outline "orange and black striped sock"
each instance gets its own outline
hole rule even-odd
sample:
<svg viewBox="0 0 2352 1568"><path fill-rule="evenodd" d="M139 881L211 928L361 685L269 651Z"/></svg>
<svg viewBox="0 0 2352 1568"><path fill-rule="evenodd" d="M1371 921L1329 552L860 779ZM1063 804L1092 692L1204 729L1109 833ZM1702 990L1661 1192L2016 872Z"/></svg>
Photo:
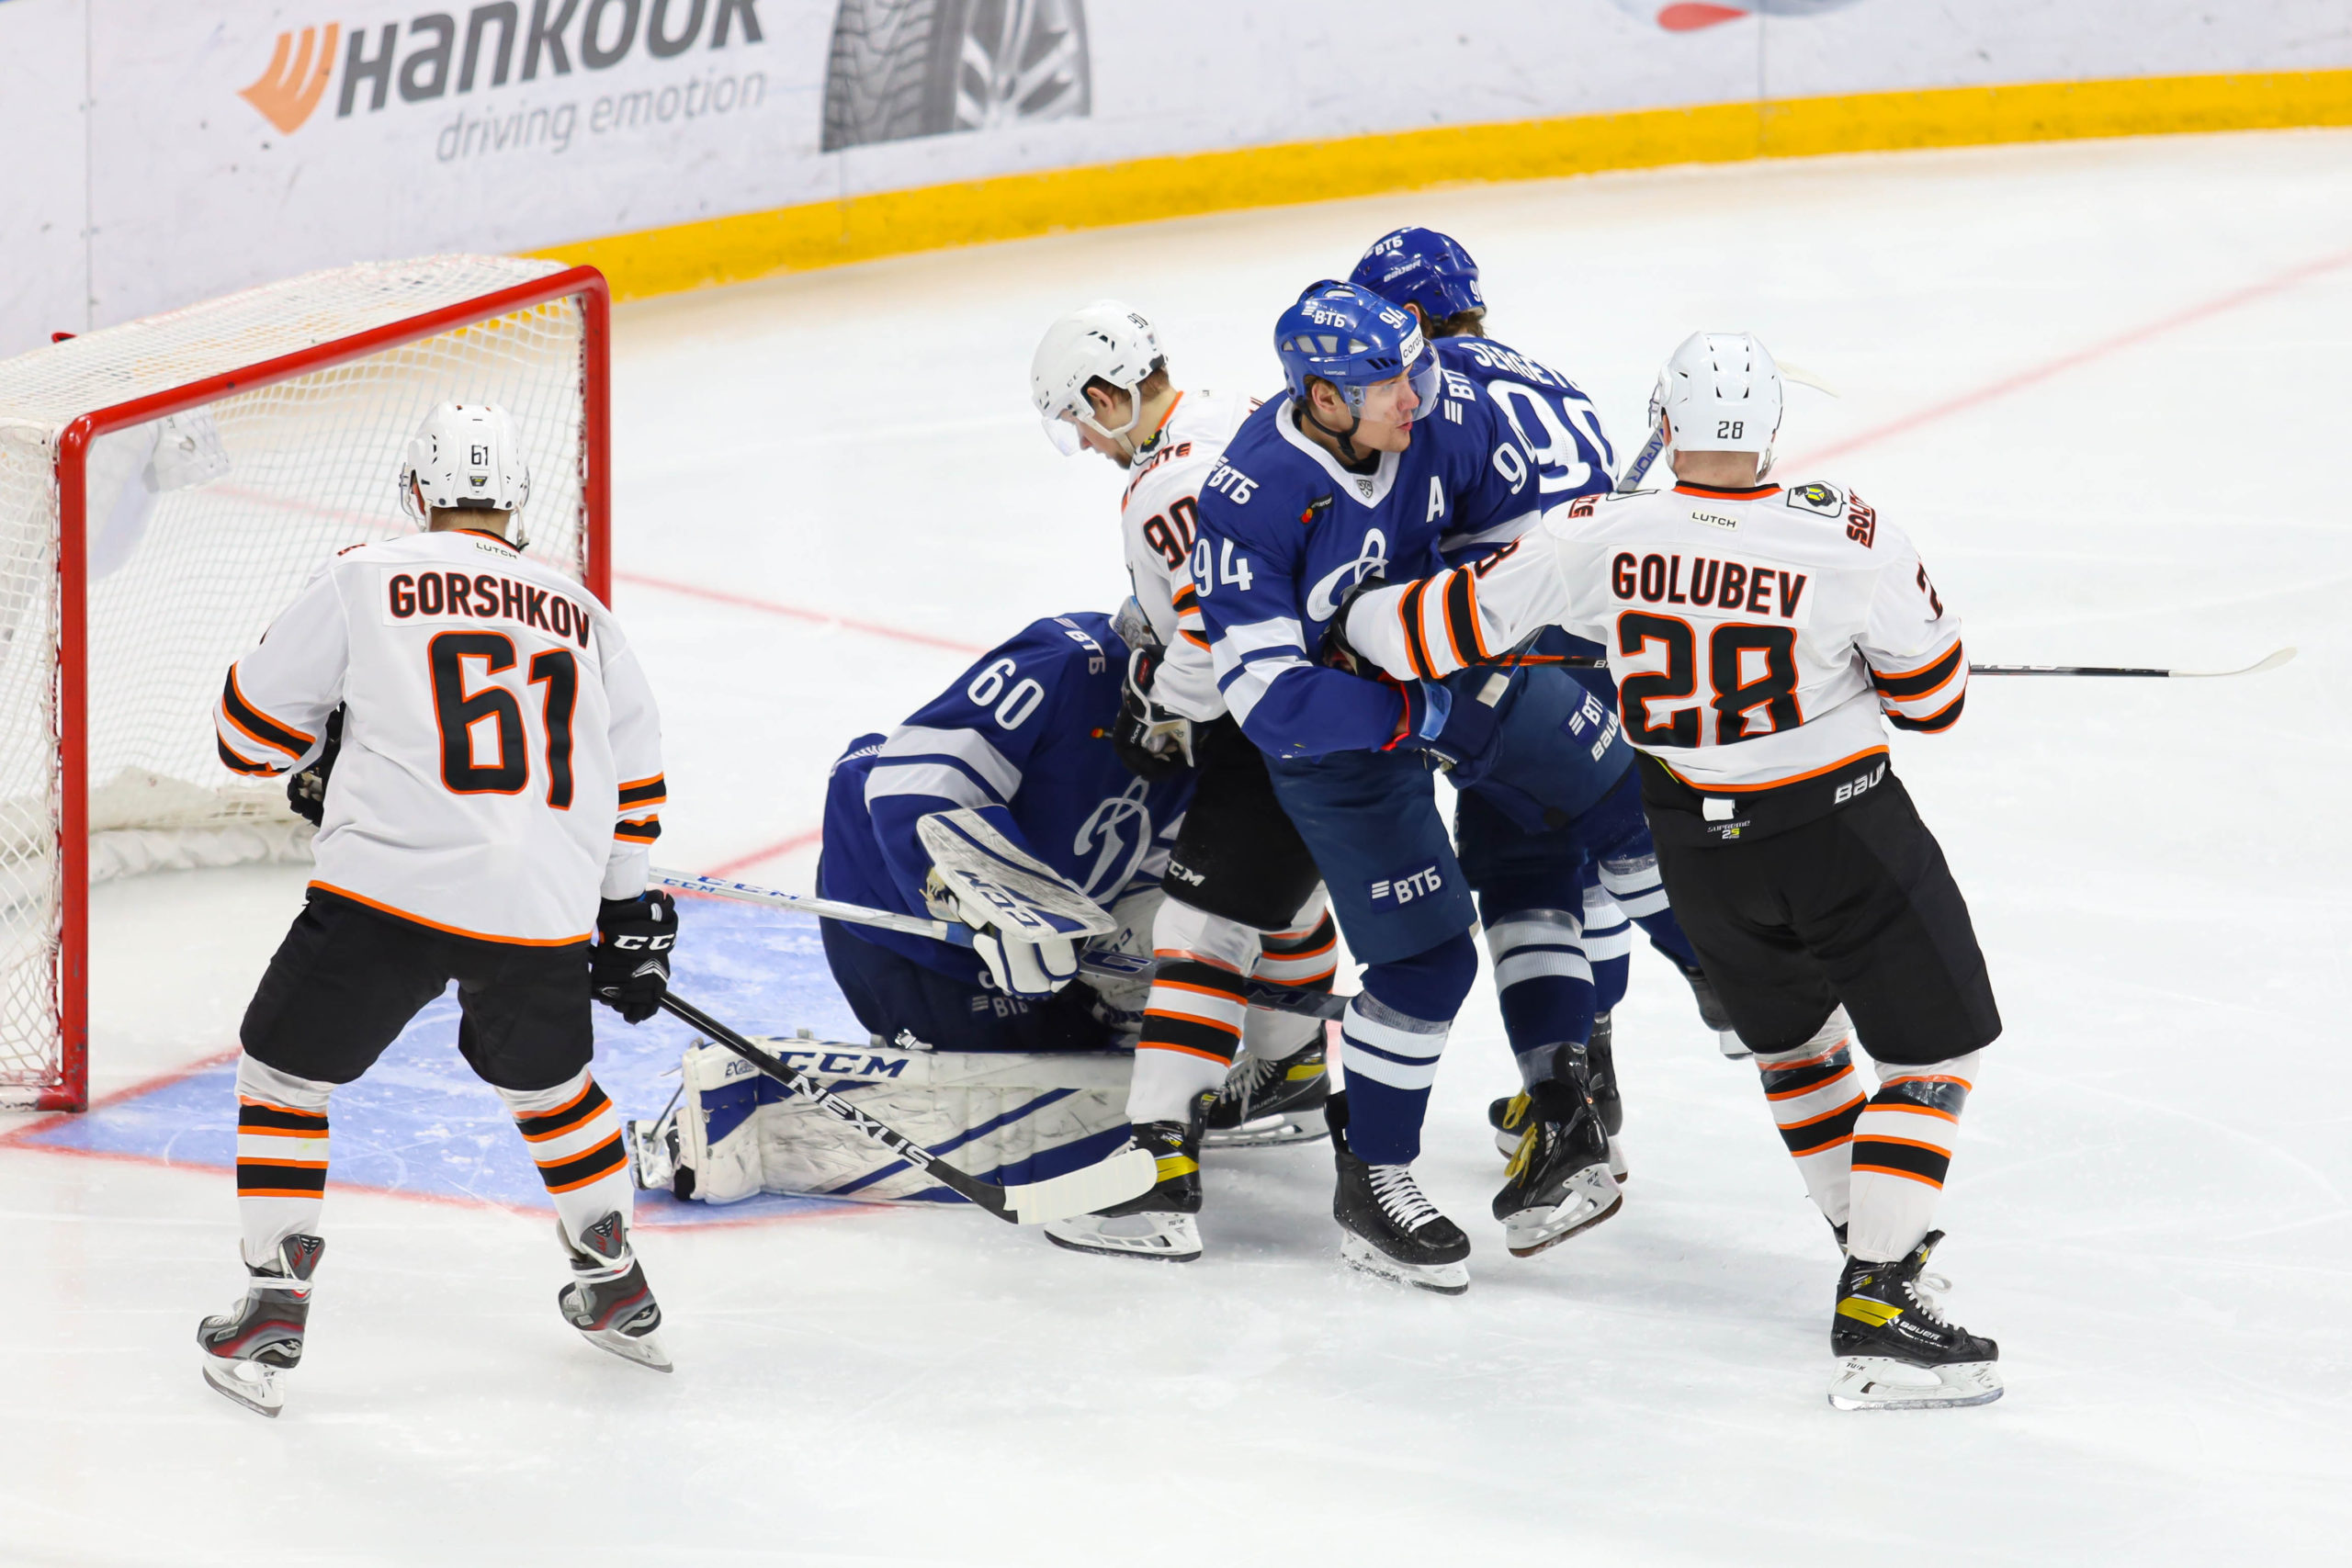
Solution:
<svg viewBox="0 0 2352 1568"><path fill-rule="evenodd" d="M1874 1261L1893 1261L1905 1257L1925 1237L1948 1172L1957 1120L1965 1104L1977 1067L1977 1052L1928 1066L1878 1065L1882 1086L1860 1114L1851 1142L1852 1215L1848 1247L1854 1257Z"/></svg>
<svg viewBox="0 0 2352 1568"><path fill-rule="evenodd" d="M1849 1030L1841 1009L1806 1043L1792 1050L1755 1055L1765 1096L1781 1136L1814 1201L1832 1225L1848 1224L1851 1199L1849 1149L1854 1129L1866 1103L1851 1065Z"/></svg>
<svg viewBox="0 0 2352 1568"><path fill-rule="evenodd" d="M514 1118L568 1234L575 1237L607 1213L618 1212L626 1221L633 1213L633 1188L628 1174L628 1156L618 1111L585 1067L571 1077L548 1089L531 1091L498 1090Z"/></svg>
<svg viewBox="0 0 2352 1568"><path fill-rule="evenodd" d="M1188 953L1163 953L1146 1005L1129 1096L1129 1116L1136 1123L1183 1120L1198 1093L1222 1086L1238 1049L1246 1008L1240 976L1235 970Z"/></svg>
<svg viewBox="0 0 2352 1568"><path fill-rule="evenodd" d="M244 1260L252 1267L276 1264L281 1241L293 1235L319 1235L329 1155L328 1101L334 1085L282 1073L247 1056L241 1059L237 1075L239 1113L235 1168Z"/></svg>

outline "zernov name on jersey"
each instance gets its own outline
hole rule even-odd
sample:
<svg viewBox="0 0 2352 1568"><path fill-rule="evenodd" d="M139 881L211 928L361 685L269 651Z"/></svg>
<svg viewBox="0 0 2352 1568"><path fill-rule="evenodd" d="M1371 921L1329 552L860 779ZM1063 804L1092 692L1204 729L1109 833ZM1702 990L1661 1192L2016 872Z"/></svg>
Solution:
<svg viewBox="0 0 2352 1568"><path fill-rule="evenodd" d="M1402 701L1387 687L1315 663L1326 629L1349 592L1367 577L1413 578L1441 568L1440 540L1451 534L1517 536L1539 512L1540 495L1532 461L1516 433L1467 377L1448 372L1436 407L1415 424L1406 451L1382 454L1372 474L1353 474L1296 429L1288 397L1265 403L1246 420L1199 491L1200 532L1191 565L1218 681L1229 709L1260 748L1274 755L1296 757L1385 747L1397 732Z"/></svg>
<svg viewBox="0 0 2352 1568"><path fill-rule="evenodd" d="M1613 485L1613 453L1594 407L1577 387L1562 374L1493 339L1464 336L1435 340L1442 365L1476 383L1505 417L1527 448L1536 467L1541 504L1547 508L1579 495L1608 491ZM1509 540L1488 532L1450 535L1441 546L1450 563L1460 564L1472 553L1483 553Z"/></svg>
<svg viewBox="0 0 2352 1568"><path fill-rule="evenodd" d="M1699 791L1756 791L1829 773L1887 749L1881 714L1899 728L1934 732L1950 727L1961 714L1968 677L1959 615L1948 610L1906 535L1847 490L1815 482L1729 491L1680 484L1671 491L1581 498L1546 513L1543 526L1513 547L1436 578L1365 595L1350 614L1350 641L1395 674L1441 675L1506 648L1542 626L1554 623L1605 644L1618 682L1624 735Z"/></svg>
<svg viewBox="0 0 2352 1568"><path fill-rule="evenodd" d="M891 734L861 736L834 765L828 786L819 889L825 897L928 918L922 890L932 865L915 829L925 814L961 807L977 807L996 828L1107 907L1132 886L1161 876L1193 785L1191 772L1148 785L1120 763L1109 737L1119 712L1127 651L1104 615L1082 613L1038 620L987 654ZM978 987L984 968L970 950L872 928L853 927L854 934Z"/></svg>
<svg viewBox="0 0 2352 1568"><path fill-rule="evenodd" d="M1251 403L1197 390L1181 393L1166 422L1143 448L1131 471L1123 501L1123 536L1133 592L1165 651L1151 688L1154 701L1186 717L1205 722L1225 713L1190 571L1191 557L1197 542L1197 494Z"/></svg>
<svg viewBox="0 0 2352 1568"><path fill-rule="evenodd" d="M357 547L329 559L254 649L232 664L215 717L220 759L249 776L286 772L315 758L332 709L346 705L344 730L314 846L317 886L420 922L479 938L538 944L584 941L593 931L599 897L628 897L644 891L649 846L659 834L658 808L665 798L655 701L616 620L582 586L485 532L454 529Z"/></svg>

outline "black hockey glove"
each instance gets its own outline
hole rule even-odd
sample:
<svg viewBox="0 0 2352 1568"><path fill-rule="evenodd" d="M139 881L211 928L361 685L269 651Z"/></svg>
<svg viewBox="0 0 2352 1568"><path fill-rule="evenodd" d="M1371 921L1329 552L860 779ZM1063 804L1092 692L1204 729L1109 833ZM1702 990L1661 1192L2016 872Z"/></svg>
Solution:
<svg viewBox="0 0 2352 1568"><path fill-rule="evenodd" d="M670 978L670 957L677 931L674 901L669 893L657 888L631 900L603 900L597 921L598 938L591 953L592 989L598 999L612 1007L630 1024L640 1023L657 1012Z"/></svg>
<svg viewBox="0 0 2352 1568"><path fill-rule="evenodd" d="M1499 743L1500 720L1494 708L1431 681L1397 683L1405 705L1402 731L1392 744L1397 750L1420 750L1449 771L1456 788L1465 788L1481 779L1491 767Z"/></svg>
<svg viewBox="0 0 2352 1568"><path fill-rule="evenodd" d="M1131 650L1123 693L1122 707L1111 735L1115 753L1131 773L1147 782L1157 783L1193 766L1193 723L1150 700L1149 686L1161 660L1155 649L1139 647Z"/></svg>
<svg viewBox="0 0 2352 1568"><path fill-rule="evenodd" d="M325 728L323 745L317 760L290 777L287 790L289 807L296 815L316 827L322 824L323 802L328 782L338 755L345 709L340 705L330 714Z"/></svg>
<svg viewBox="0 0 2352 1568"><path fill-rule="evenodd" d="M1382 673L1360 655L1347 638L1346 630L1349 614L1358 598L1369 592L1387 586L1385 579L1376 573L1361 579L1345 595L1327 626L1319 651L1318 663L1351 673L1377 678Z"/></svg>

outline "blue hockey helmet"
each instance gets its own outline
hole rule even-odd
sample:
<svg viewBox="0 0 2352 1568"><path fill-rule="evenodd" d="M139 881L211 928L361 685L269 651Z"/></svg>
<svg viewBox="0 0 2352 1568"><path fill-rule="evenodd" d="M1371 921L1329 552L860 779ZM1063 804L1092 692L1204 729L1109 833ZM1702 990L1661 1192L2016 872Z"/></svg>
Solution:
<svg viewBox="0 0 2352 1568"><path fill-rule="evenodd" d="M1370 246L1350 276L1352 283L1395 304L1415 304L1432 325L1466 311L1486 310L1476 265L1464 247L1449 236L1429 229L1408 227L1394 231Z"/></svg>
<svg viewBox="0 0 2352 1568"><path fill-rule="evenodd" d="M1351 412L1361 419L1365 392L1371 386L1406 376L1419 403L1411 417L1417 421L1433 411L1441 374L1437 355L1409 312L1352 284L1326 279L1309 287L1277 320L1273 341L1291 395L1308 410L1307 382L1313 377L1335 386Z"/></svg>

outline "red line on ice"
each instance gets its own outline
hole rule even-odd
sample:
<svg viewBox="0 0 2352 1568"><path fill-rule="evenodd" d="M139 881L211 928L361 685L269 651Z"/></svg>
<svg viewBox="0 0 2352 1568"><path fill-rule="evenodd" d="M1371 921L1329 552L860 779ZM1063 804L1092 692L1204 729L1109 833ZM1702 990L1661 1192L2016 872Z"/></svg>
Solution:
<svg viewBox="0 0 2352 1568"><path fill-rule="evenodd" d="M983 647L914 630L787 604L747 595L617 570L613 575L618 581L660 591L764 613L820 626L834 626L883 637L975 656L986 650Z"/></svg>
<svg viewBox="0 0 2352 1568"><path fill-rule="evenodd" d="M2291 288L2312 277L2352 265L2352 250L2297 265L2273 276L2133 328L1977 389L1948 401L1897 419L1818 450L1804 452L1782 467L1787 471L1824 462L1984 404L2098 359Z"/></svg>
<svg viewBox="0 0 2352 1568"><path fill-rule="evenodd" d="M703 874L713 877L727 877L741 870L792 852L818 842L821 837L821 829L811 829L793 835L759 849L729 859L711 867Z"/></svg>

